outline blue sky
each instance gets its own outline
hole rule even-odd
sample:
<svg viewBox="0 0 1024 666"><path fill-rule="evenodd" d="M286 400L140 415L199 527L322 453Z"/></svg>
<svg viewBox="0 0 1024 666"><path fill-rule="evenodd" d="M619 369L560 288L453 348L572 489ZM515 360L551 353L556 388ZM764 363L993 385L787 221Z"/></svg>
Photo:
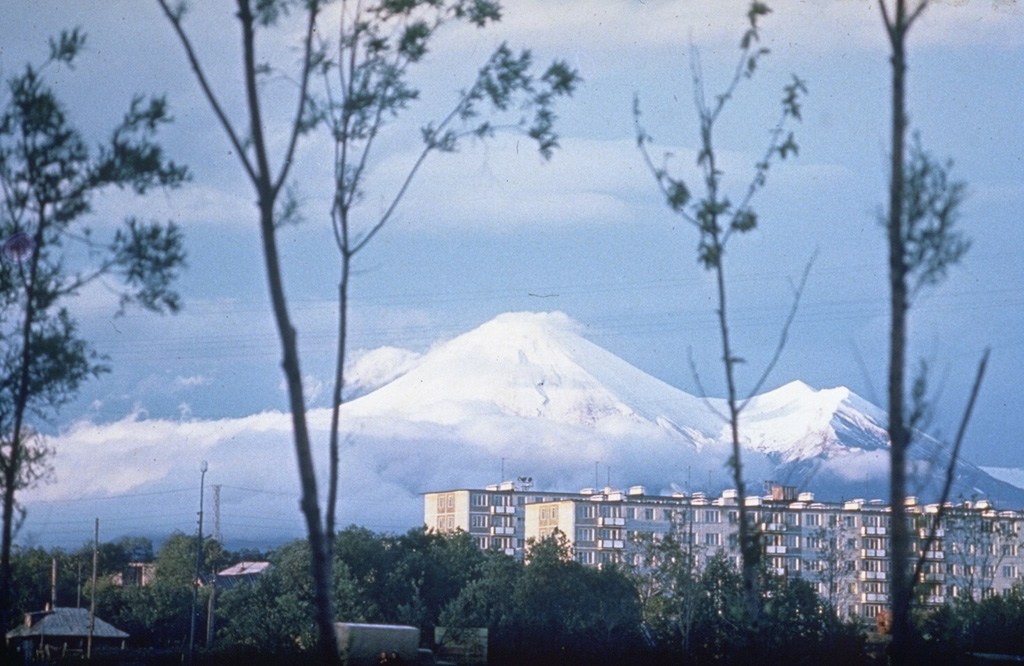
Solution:
<svg viewBox="0 0 1024 666"><path fill-rule="evenodd" d="M485 31L459 28L444 33L417 76L424 98L384 135L371 174L366 210L376 210L415 156L419 126L444 111L499 41L534 49L539 61L564 57L585 77L575 97L558 107L562 149L546 164L515 134L430 160L390 226L359 257L353 291L353 350L392 345L421 351L509 310L561 310L580 323L589 339L672 385L698 393L687 358L692 354L708 393L722 395L712 281L695 263L696 234L666 210L635 146L631 107L636 93L657 154L671 150L678 173L691 173L696 139L687 44L697 44L711 91L726 82L744 26L745 2L660 0L516 0L507 2L503 23ZM284 406L277 339L271 324L250 188L186 65L183 53L154 0L10 0L0 23L0 64L5 79L46 54L46 39L67 27L82 26L90 41L75 70L47 70L85 134L97 141L114 125L134 92L166 93L177 121L163 136L169 153L191 167L195 180L179 192L157 193L141 201L116 193L97 199L94 225L99 231L128 214L178 220L185 228L191 264L181 286L186 309L173 319L135 313L115 319L113 298L102 288L88 290L73 305L86 333L110 359L115 371L89 384L52 427L62 431L84 422L112 428L132 413L159 422L244 417ZM755 200L762 228L732 245L727 265L736 347L749 362L740 379L748 387L772 352L795 283L810 255L818 254L787 348L767 387L798 379L818 388L845 385L877 404L885 394L887 311L884 236L876 221L886 191L890 68L877 4L863 0L784 0L762 24L762 35L772 52L722 115L718 143L730 184L742 184L762 151L785 85L793 72L808 82L798 159L773 167L767 188ZM965 446L965 455L978 464L1023 467L1021 385L1024 374L1024 263L1020 259L1024 197L1024 6L1014 0L946 0L930 7L910 36L908 104L912 125L934 156L955 160L954 176L969 183L962 224L974 247L944 285L920 295L912 313L912 358L927 358L933 368L940 434L952 433L982 348L992 346L992 360ZM337 265L325 216L330 145L321 139L303 143L295 173L307 222L281 233L287 288L299 332L312 406L325 406L331 372ZM233 2L205 3L186 22L229 109L240 100ZM271 136L292 108L291 88L279 80L269 87ZM271 52L292 62L284 43L269 41Z"/></svg>

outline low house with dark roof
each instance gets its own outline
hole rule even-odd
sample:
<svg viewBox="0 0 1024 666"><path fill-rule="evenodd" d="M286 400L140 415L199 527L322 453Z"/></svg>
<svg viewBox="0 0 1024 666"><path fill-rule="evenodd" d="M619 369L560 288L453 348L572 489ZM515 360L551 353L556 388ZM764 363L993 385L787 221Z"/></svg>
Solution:
<svg viewBox="0 0 1024 666"><path fill-rule="evenodd" d="M51 610L29 613L25 615L23 624L7 632L6 637L7 644L18 643L26 664L34 659L44 660L71 655L84 655L87 645L90 626L90 613L88 609L58 607ZM98 646L123 646L130 635L97 617L92 632L94 649Z"/></svg>

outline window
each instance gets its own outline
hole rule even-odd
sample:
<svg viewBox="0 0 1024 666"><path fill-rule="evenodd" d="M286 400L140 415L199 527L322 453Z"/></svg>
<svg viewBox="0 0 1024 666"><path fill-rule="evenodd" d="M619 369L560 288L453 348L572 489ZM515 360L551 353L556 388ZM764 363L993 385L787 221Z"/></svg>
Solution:
<svg viewBox="0 0 1024 666"><path fill-rule="evenodd" d="M1017 578L1017 567L1010 565L1004 565L1002 574L1004 578Z"/></svg>
<svg viewBox="0 0 1024 666"><path fill-rule="evenodd" d="M445 495L439 495L437 499L437 508L438 512L443 512L446 506L445 499Z"/></svg>
<svg viewBox="0 0 1024 666"><path fill-rule="evenodd" d="M822 514L811 513L804 516L804 525L811 527L818 527L822 526Z"/></svg>
<svg viewBox="0 0 1024 666"><path fill-rule="evenodd" d="M558 516L558 507L554 505L551 509L550 516L552 520L557 520Z"/></svg>
<svg viewBox="0 0 1024 666"><path fill-rule="evenodd" d="M578 507L577 516L580 518L592 518L596 517L596 507L592 505L582 505Z"/></svg>
<svg viewBox="0 0 1024 666"><path fill-rule="evenodd" d="M483 528L487 527L487 515L477 514L471 516L471 520L470 524L472 528Z"/></svg>
<svg viewBox="0 0 1024 666"><path fill-rule="evenodd" d="M704 535L704 541L705 545L713 546L717 546L721 545L721 534L714 532L709 532Z"/></svg>
<svg viewBox="0 0 1024 666"><path fill-rule="evenodd" d="M448 515L447 518L447 528L449 531L454 530L455 525L454 524L454 516L452 515Z"/></svg>
<svg viewBox="0 0 1024 666"><path fill-rule="evenodd" d="M489 506L489 499L487 495L481 493L477 493L472 495L472 502L473 506Z"/></svg>
<svg viewBox="0 0 1024 666"><path fill-rule="evenodd" d="M592 528L577 528L577 541L588 542L593 542L595 539L595 530Z"/></svg>
<svg viewBox="0 0 1024 666"><path fill-rule="evenodd" d="M649 508L644 510L644 519L647 520L654 520L654 510Z"/></svg>
<svg viewBox="0 0 1024 666"><path fill-rule="evenodd" d="M447 507L449 511L454 511L455 505L455 498L454 494L448 494L447 497Z"/></svg>
<svg viewBox="0 0 1024 666"><path fill-rule="evenodd" d="M720 523L720 512L717 510L705 510L703 513L703 522L708 523Z"/></svg>
<svg viewBox="0 0 1024 666"><path fill-rule="evenodd" d="M728 522L731 524L736 524L738 521L738 511L728 511Z"/></svg>
<svg viewBox="0 0 1024 666"><path fill-rule="evenodd" d="M794 526L800 526L800 517L798 513L792 512L788 512L785 516L785 521L787 525Z"/></svg>

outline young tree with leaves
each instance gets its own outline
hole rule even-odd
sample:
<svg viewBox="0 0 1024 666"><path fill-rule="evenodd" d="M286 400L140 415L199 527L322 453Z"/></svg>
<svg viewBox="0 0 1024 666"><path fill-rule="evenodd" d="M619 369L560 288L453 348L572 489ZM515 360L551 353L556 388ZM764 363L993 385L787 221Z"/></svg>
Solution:
<svg viewBox="0 0 1024 666"><path fill-rule="evenodd" d="M503 111L525 98L538 109L528 131L546 155L558 144L552 129L554 96L570 93L576 76L563 65L554 66L538 80L530 71L532 59L527 52L516 58L507 49L482 72L478 83L464 94L450 119L422 130L426 148L383 215L360 235L351 226L350 212L361 198L369 156L380 129L418 96L406 77L408 68L422 59L433 34L446 23L465 20L480 27L500 18L500 6L492 0L381 0L365 3L341 2L337 49L332 58L328 45L315 40L320 12L330 0L237 0L237 17L242 35L243 69L248 129L242 132L230 118L213 89L184 26L187 4L157 0L178 36L202 90L228 136L258 197L259 223L272 306L281 344L302 492L301 503L310 543L321 660L328 664L338 660L331 600L331 550L338 485L339 413L342 398L347 326L347 298L351 259L384 226L429 152L454 150L462 135L452 121L471 122L485 99ZM298 214L298 205L287 184L298 139L321 123L325 120L334 140L335 193L331 209L332 225L342 262L339 290L339 335L330 447L330 475L326 516L321 518L296 338L284 291L277 242L277 229ZM265 98L260 84L276 70L257 59L256 37L293 12L302 15L303 31L294 115L284 125L288 139L277 166L272 166L265 126ZM324 76L325 95L314 95L309 87L315 74ZM488 136L494 128L483 122L471 130L479 137Z"/></svg>
<svg viewBox="0 0 1024 666"><path fill-rule="evenodd" d="M10 550L17 510L16 493L44 479L50 472L48 459L52 452L41 436L39 427L52 419L77 392L83 382L107 371L106 358L96 353L81 335L67 305L85 286L100 280L119 294L121 309L134 303L155 312L178 311L181 297L170 287L185 263L182 234L173 223L164 225L129 218L106 243L96 239L85 224L94 194L111 186L143 194L154 186L176 187L188 178L187 169L167 159L154 139L158 128L171 120L165 99L136 97L108 141L92 151L68 117L66 110L42 76L48 67L71 67L86 38L76 29L50 41L50 56L40 68L29 66L8 81L0 112L0 238L8 239L0 266L0 489L2 493L2 545L0 549L0 612L10 621Z"/></svg>
<svg viewBox="0 0 1024 666"><path fill-rule="evenodd" d="M244 111L246 122L241 126L231 119L207 75L184 25L188 3L157 0L181 43L202 91L226 134L256 195L257 218L273 315L281 345L283 373L285 377L301 488L300 504L308 532L319 636L318 649L322 663L337 663L339 656L333 624L335 620L331 600L331 560L320 509L298 350L297 337L285 295L277 235L280 226L294 208L283 195L299 139L314 126L310 112L309 84L312 74L322 57L315 47L314 34L319 14L326 2L319 0L237 0L237 18L242 44L242 82L246 103ZM301 15L303 28L300 47L294 115L282 122L285 140L282 154L274 160L266 130L272 124L266 117L266 91L261 85L272 72L259 58L256 45L257 36L279 24L293 10Z"/></svg>
<svg viewBox="0 0 1024 666"><path fill-rule="evenodd" d="M728 413L721 415L729 425L732 447L729 463L737 491L739 540L746 616L750 625L756 625L758 613L757 570L760 557L759 536L746 508L746 488L741 457L740 415L752 396L758 392L781 354L810 265L797 289L793 307L783 327L775 353L746 399L740 397L735 375L737 366L744 361L733 348L730 336L724 259L728 243L735 234L741 235L756 229L758 218L752 206L753 197L765 186L770 166L775 162L796 154L798 150L793 133L785 131L789 121L799 121L801 96L806 93L805 83L796 76L785 88L780 118L771 132L768 146L763 156L754 166L754 175L736 201L723 192L723 176L714 141L714 131L720 114L740 83L753 75L760 59L769 51L760 45L759 19L771 11L764 3L751 2L747 15L749 25L740 42L740 56L727 87L711 101L707 99L697 48L691 48L691 68L699 128L699 145L697 163L702 175L703 195L695 199L685 181L670 174L667 163L657 166L648 151L653 139L640 124L639 102L635 100L634 107L638 145L662 192L670 209L698 231L698 262L715 276L718 302L717 312L727 395Z"/></svg>
<svg viewBox="0 0 1024 666"><path fill-rule="evenodd" d="M939 284L946 276L949 268L958 263L969 248L969 243L956 228L965 188L964 184L949 178L950 165L939 163L926 152L917 138L908 149L906 139L908 120L906 112L906 39L910 29L928 6L930 0L917 0L908 4L907 0L878 1L891 49L892 78L890 180L888 210L882 221L887 231L891 320L888 381L888 400L890 448L890 504L892 512L892 529L890 549L890 595L892 614L892 664L907 662L911 628L911 607L916 577L924 561L920 559L912 572L910 558L910 535L905 504L907 492L906 465L907 452L912 443L912 434L926 412L926 387L923 375L914 383L912 393L913 405L908 407L906 390L907 320L913 298L922 288ZM987 363L987 351L981 362L971 398L961 424L947 474L945 501L963 433Z"/></svg>
<svg viewBox="0 0 1024 666"><path fill-rule="evenodd" d="M334 174L335 190L330 211L333 235L341 259L338 289L338 333L329 448L330 462L326 522L327 542L334 533L338 487L340 411L343 400L350 278L353 259L390 220L428 156L438 152L455 152L465 138L487 139L500 129L522 130L535 142L542 157L548 160L558 145L554 127L554 102L559 96L571 95L579 76L563 62L555 61L539 76L535 74L532 54L526 50L516 54L503 43L481 67L472 85L459 94L451 110L442 118L420 128L421 150L380 215L368 214L360 207L375 143L383 128L419 97L419 91L409 78L410 70L423 60L435 35L451 24L465 21L480 29L501 19L501 7L497 2L474 0L425 0L361 2L342 0L336 52L318 63L325 91L314 107L326 123L334 142ZM518 117L503 125L492 118L513 111L521 116L528 109L533 118ZM328 53L330 47L324 43L320 53Z"/></svg>

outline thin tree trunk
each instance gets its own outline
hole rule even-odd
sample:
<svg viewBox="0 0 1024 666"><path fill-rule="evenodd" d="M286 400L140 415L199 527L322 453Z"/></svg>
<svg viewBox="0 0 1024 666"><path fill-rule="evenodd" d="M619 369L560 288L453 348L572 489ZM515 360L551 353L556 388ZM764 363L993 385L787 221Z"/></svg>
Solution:
<svg viewBox="0 0 1024 666"><path fill-rule="evenodd" d="M716 273L719 304L718 314L723 351L723 360L726 376L732 451L731 465L737 493L739 526L738 527L738 539L740 544L743 593L746 620L749 627L756 627L759 613L759 603L757 585L757 543L752 537L747 515L745 485L742 472L741 449L739 433L739 407L737 400L734 373L734 360L732 354L726 312L726 294L724 272L720 256L716 266Z"/></svg>
<svg viewBox="0 0 1024 666"><path fill-rule="evenodd" d="M326 536L329 553L333 551L333 542L336 526L336 508L339 485L340 411L343 402L344 370L346 359L347 327L347 300L351 258L346 244L341 250L342 256L342 266L338 289L339 300L337 348L334 387L332 399L332 414L329 447L330 466L329 477L329 487L326 512ZM347 233L342 233L347 240Z"/></svg>
<svg viewBox="0 0 1024 666"><path fill-rule="evenodd" d="M910 610L913 582L908 580L909 542L905 505L906 489L906 453L910 440L905 426L904 405L906 352L907 276L903 236L904 166L906 122L905 109L905 39L907 23L904 0L897 0L895 19L891 30L893 79L892 110L891 179L888 228L891 306L891 325L888 394L889 432L891 441L890 482L891 529L890 594L892 613L892 664L903 664L907 660L910 635Z"/></svg>
<svg viewBox="0 0 1024 666"><path fill-rule="evenodd" d="M32 254L26 291L25 317L22 329L22 353L18 391L14 408L14 420L10 452L3 472L4 479L2 536L0 540L0 611L3 615L0 619L4 624L12 620L11 569L10 557L12 544L15 496L20 475L24 445L23 440L24 417L28 402L29 370L31 358L31 335L36 313L34 293L38 273L39 251ZM46 219L40 206L38 225L34 239L36 248L42 247Z"/></svg>
<svg viewBox="0 0 1024 666"><path fill-rule="evenodd" d="M254 20L247 0L238 0L239 19L242 24L245 83L253 149L256 157L256 176L253 180L259 198L260 230L273 313L282 347L282 367L287 383L294 442L302 492L301 509L306 522L311 553L311 571L313 579L319 657L323 664L335 664L340 660L335 632L331 595L332 569L320 514L316 478L307 423L296 332L290 320L283 284L276 238L274 212L277 190L271 180L259 103L256 76Z"/></svg>
<svg viewBox="0 0 1024 666"><path fill-rule="evenodd" d="M282 367L287 383L296 454L302 491L301 509L305 519L309 538L317 624L320 636L318 643L321 660L326 664L339 661L331 597L331 562L320 516L316 480L306 419L303 391L295 330L290 321L283 289L272 211L261 197L261 229L270 296L283 352Z"/></svg>

